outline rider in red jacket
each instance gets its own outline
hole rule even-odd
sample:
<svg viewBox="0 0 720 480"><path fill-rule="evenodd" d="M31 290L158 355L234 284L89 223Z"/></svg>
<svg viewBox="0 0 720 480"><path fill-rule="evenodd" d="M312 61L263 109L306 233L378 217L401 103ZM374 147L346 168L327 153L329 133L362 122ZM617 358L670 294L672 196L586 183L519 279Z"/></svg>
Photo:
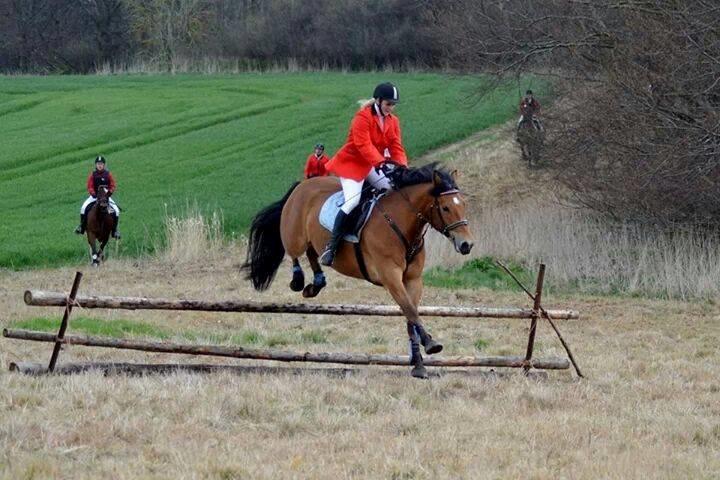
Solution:
<svg viewBox="0 0 720 480"><path fill-rule="evenodd" d="M95 160L95 170L89 174L86 184L89 195L81 207L80 215L80 225L76 228L75 233L82 234L85 232L87 221L86 209L92 202L96 201L96 195L97 189L101 186L106 186L108 189L108 196L112 195L116 189L116 182L110 171L106 169L106 159L102 156L97 156ZM113 200L109 197L109 203L113 210L115 218L114 227L112 233L113 238L119 239L121 236L117 228L119 220L119 209Z"/></svg>
<svg viewBox="0 0 720 480"><path fill-rule="evenodd" d="M345 201L335 220L331 238L320 258L322 264L328 266L332 264L336 250L343 235L345 219L359 203L364 181L378 189L392 189L391 181L385 177L384 170L380 167L388 160L394 165L407 166L407 157L402 143L399 119L392 113L399 100L398 89L391 83L383 83L376 87L373 94L373 100L363 105L352 120L346 143L326 165L327 170L340 178Z"/></svg>
<svg viewBox="0 0 720 480"><path fill-rule="evenodd" d="M307 179L318 176L325 176L328 174L325 166L329 160L328 156L324 152L325 148L323 144L319 143L315 145L314 153L310 154L306 162L304 172L306 180Z"/></svg>
<svg viewBox="0 0 720 480"><path fill-rule="evenodd" d="M532 90L527 90L525 96L520 100L519 109L520 117L517 124L518 129L527 116L534 124L535 128L539 127L535 119L535 115L540 113L540 109L541 107L539 101L534 96Z"/></svg>

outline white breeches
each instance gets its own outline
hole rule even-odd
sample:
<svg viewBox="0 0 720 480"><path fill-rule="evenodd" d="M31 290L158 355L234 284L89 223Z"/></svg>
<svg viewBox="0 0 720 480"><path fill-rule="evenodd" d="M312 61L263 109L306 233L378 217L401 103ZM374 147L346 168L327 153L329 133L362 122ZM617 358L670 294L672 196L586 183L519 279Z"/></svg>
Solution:
<svg viewBox="0 0 720 480"><path fill-rule="evenodd" d="M341 208L342 211L348 214L359 204L363 185L366 180L370 185L379 190L384 189L390 190L392 187L390 180L386 177L382 171L378 172L372 167L365 180L356 181L351 179L341 177L340 180L345 201Z"/></svg>
<svg viewBox="0 0 720 480"><path fill-rule="evenodd" d="M89 196L82 205L80 211L81 214L85 214L85 211L89 204L97 200L94 196ZM109 203L111 207L114 211L117 217L120 213L119 209L115 203L112 198L109 198Z"/></svg>

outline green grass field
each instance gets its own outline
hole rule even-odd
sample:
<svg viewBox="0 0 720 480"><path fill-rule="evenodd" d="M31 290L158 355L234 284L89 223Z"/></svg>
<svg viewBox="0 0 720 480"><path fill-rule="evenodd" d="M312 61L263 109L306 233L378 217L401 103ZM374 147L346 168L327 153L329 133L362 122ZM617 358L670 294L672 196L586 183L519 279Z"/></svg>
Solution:
<svg viewBox="0 0 720 480"><path fill-rule="evenodd" d="M150 251L160 233L164 213L196 202L204 212L222 210L226 235L243 234L255 212L283 194L291 182L300 177L304 161L317 141L324 142L331 155L341 146L358 100L369 96L375 84L388 79L400 87L402 102L396 110L402 121L405 145L411 158L514 116L518 93L515 83L479 100L473 96L483 81L475 77L452 77L430 74L373 74L303 73L299 74L252 74L217 76L127 76L0 77L0 145L0 210L3 216L0 231L0 267L17 269L32 266L50 266L85 260L87 251L85 240L73 234L81 203L86 198L85 181L96 155L105 155L119 185L115 198L123 209L121 255L137 255Z"/></svg>

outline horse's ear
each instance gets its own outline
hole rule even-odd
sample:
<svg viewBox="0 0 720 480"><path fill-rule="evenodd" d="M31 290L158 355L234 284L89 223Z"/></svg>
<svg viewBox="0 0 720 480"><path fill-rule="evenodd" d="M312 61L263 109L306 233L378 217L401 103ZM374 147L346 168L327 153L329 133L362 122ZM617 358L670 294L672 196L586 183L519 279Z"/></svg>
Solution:
<svg viewBox="0 0 720 480"><path fill-rule="evenodd" d="M443 182L441 174L437 170L433 170L433 180L434 186L439 187L443 186Z"/></svg>
<svg viewBox="0 0 720 480"><path fill-rule="evenodd" d="M460 174L458 170L456 169L454 169L450 174L453 181L456 181L460 176Z"/></svg>

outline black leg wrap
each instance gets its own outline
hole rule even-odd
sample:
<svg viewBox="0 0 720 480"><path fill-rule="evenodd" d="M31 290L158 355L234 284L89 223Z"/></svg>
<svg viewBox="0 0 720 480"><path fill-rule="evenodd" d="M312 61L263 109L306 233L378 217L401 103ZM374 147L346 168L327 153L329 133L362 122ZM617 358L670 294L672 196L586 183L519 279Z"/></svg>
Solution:
<svg viewBox="0 0 720 480"><path fill-rule="evenodd" d="M411 376L418 378L424 379L428 378L427 370L424 366L422 356L420 349L419 336L416 331L415 325L408 323L408 328L410 352L410 363L413 368L411 370Z"/></svg>
<svg viewBox="0 0 720 480"><path fill-rule="evenodd" d="M410 365L413 366L419 363L422 364L422 356L420 350L420 345L416 342L410 339Z"/></svg>
<svg viewBox="0 0 720 480"><path fill-rule="evenodd" d="M300 269L293 269L292 279L290 283L290 287L292 291L298 292L303 290L304 286L304 272Z"/></svg>
<svg viewBox="0 0 720 480"><path fill-rule="evenodd" d="M433 339L431 335L427 333L422 325L416 325L415 329L418 333L420 340L427 354L435 354L441 352L443 349L443 345Z"/></svg>

